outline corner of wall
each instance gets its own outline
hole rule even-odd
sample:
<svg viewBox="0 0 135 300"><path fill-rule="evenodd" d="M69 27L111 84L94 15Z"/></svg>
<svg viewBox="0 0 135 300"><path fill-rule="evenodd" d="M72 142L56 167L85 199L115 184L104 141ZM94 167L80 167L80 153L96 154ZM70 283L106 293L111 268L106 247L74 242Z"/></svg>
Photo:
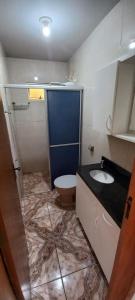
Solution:
<svg viewBox="0 0 135 300"><path fill-rule="evenodd" d="M0 83L2 84L7 83L8 78L7 71L6 61L5 56L4 49L0 41Z"/></svg>

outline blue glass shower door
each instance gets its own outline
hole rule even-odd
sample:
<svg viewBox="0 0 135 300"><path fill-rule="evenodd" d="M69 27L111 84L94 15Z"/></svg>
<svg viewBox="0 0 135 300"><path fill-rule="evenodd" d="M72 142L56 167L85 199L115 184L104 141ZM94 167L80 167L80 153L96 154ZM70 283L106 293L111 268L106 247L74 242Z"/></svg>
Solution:
<svg viewBox="0 0 135 300"><path fill-rule="evenodd" d="M80 101L81 101L80 96L80 91L50 90L47 93L48 120L49 137L50 151L50 164L52 184L56 177L63 175L70 174L75 174L77 170L79 162L80 144L80 106L81 108Z"/></svg>

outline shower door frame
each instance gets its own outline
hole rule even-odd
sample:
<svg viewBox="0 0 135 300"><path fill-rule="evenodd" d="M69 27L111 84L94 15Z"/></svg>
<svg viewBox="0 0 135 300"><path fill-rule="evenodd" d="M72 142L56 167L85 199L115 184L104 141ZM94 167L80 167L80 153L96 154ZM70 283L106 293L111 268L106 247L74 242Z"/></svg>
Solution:
<svg viewBox="0 0 135 300"><path fill-rule="evenodd" d="M16 176L16 180L18 189L19 198L21 199L23 195L23 191L22 174L23 176L22 171L21 164L19 152L17 145L16 136L15 131L12 125L12 120L10 120L10 115L11 113L8 107L8 100L7 89L10 89L10 87L6 87L2 88L2 94L4 111L7 127L8 134L9 138L11 151L13 164L13 168L15 172Z"/></svg>
<svg viewBox="0 0 135 300"><path fill-rule="evenodd" d="M79 91L80 93L80 109L79 128L79 143L77 143L79 146L79 157L78 164L81 164L82 158L82 127L83 109L83 86L79 85L69 86L52 86L45 84L0 84L0 89L1 87L4 92L5 102L7 98L6 92L5 92L7 88L21 89L38 88L40 89L41 88L45 90L45 91L52 90L56 90L75 91ZM47 115L47 126L48 144L48 153L49 171L50 177L52 176L51 172L50 161L50 146L49 135L48 116L48 108L46 113ZM48 107L48 101L46 98L47 104Z"/></svg>

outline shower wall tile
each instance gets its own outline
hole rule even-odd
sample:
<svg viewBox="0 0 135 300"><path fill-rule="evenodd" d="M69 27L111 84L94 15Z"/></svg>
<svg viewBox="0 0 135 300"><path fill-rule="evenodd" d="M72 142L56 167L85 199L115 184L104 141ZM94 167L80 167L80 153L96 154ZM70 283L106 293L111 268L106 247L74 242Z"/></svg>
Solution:
<svg viewBox="0 0 135 300"><path fill-rule="evenodd" d="M16 122L16 133L18 146L21 159L22 167L24 172L45 171L43 170L48 171L48 143L45 120L43 123L42 121L36 122L29 122L25 121L27 122Z"/></svg>
<svg viewBox="0 0 135 300"><path fill-rule="evenodd" d="M25 145L23 146L23 143L29 143L31 142L35 147L38 143L39 147L40 145L42 146L47 145L47 142L45 128L44 124L42 122L38 122L38 123L33 122L32 124L26 123L18 123L17 125L17 129L18 141L22 147L26 147L25 146Z"/></svg>
<svg viewBox="0 0 135 300"><path fill-rule="evenodd" d="M47 104L46 100L42 102L31 101L28 107L28 109L24 110L13 110L13 101L17 105L28 105L28 89L12 89L10 97L9 106L12 113L12 119L14 126L15 134L19 152L23 172L27 172L44 171L44 167L48 171L48 140L47 117Z"/></svg>
<svg viewBox="0 0 135 300"><path fill-rule="evenodd" d="M10 105L12 105L13 101L16 104L27 104L28 94L28 90L26 89L19 89L14 88L7 90L10 91L10 95L9 100Z"/></svg>
<svg viewBox="0 0 135 300"><path fill-rule="evenodd" d="M23 157L22 166L23 164L23 170L26 174L27 173L31 172L31 170L34 170L34 172L39 172L37 171L41 170L46 173L48 173L48 158L45 157L44 152L44 148L43 146L39 147L38 145L35 145L33 149L33 144L30 143L30 141L26 148L21 149L21 157Z"/></svg>
<svg viewBox="0 0 135 300"><path fill-rule="evenodd" d="M59 62L42 60L13 58L7 57L9 58L6 58L7 65L9 78L9 82L12 83L24 83L33 82L34 80L33 76L37 75L39 78L40 83L43 83L53 81L62 81L62 82L66 80L68 75L68 63L64 62Z"/></svg>
<svg viewBox="0 0 135 300"><path fill-rule="evenodd" d="M45 122L46 118L46 102L44 101L42 102L30 102L29 106L27 110L16 110L15 113L15 121L18 122L26 122L26 121L31 123L32 122L41 122L41 121Z"/></svg>
<svg viewBox="0 0 135 300"><path fill-rule="evenodd" d="M29 110L18 110L14 112L15 120L16 123L20 123L21 122L22 123L27 121L27 123L30 119L30 117Z"/></svg>
<svg viewBox="0 0 135 300"><path fill-rule="evenodd" d="M46 101L44 102L31 102L28 110L22 111L15 111L15 118L18 129L16 133L19 146L19 150L22 162L23 171L26 172L43 171L43 167L44 163L47 169L48 167L48 154L47 137L46 114ZM42 83L54 81L63 81L67 80L68 72L68 63L62 62L47 61L27 59L11 58L7 57L6 60L8 72L8 77L9 83L27 83L34 82L34 77L36 74L39 78L39 82ZM9 104L11 108L14 101L17 104L28 104L28 89L10 89L11 96L9 99ZM26 145L31 143L31 147L29 149L29 153ZM43 127L38 126L37 122L42 122ZM35 159L35 148L38 152ZM33 140L31 137L33 135L33 131L35 131ZM32 158L37 161L32 163ZM43 131L43 134L40 134L40 131ZM37 165L35 171L35 164ZM40 150L42 147L42 151Z"/></svg>
<svg viewBox="0 0 135 300"><path fill-rule="evenodd" d="M41 121L45 122L46 118L46 113L47 105L46 100L44 101L39 103L37 102L31 102L30 106L31 120L33 121L37 121L37 122Z"/></svg>

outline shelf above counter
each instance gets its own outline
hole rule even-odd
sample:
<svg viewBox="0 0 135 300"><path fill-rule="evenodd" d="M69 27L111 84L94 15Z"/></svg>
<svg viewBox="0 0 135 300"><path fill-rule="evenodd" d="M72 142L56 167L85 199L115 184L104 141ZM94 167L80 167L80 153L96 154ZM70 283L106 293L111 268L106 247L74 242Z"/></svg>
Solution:
<svg viewBox="0 0 135 300"><path fill-rule="evenodd" d="M113 136L120 139L134 143L135 143L135 135L128 133L125 133L121 134L111 135Z"/></svg>

